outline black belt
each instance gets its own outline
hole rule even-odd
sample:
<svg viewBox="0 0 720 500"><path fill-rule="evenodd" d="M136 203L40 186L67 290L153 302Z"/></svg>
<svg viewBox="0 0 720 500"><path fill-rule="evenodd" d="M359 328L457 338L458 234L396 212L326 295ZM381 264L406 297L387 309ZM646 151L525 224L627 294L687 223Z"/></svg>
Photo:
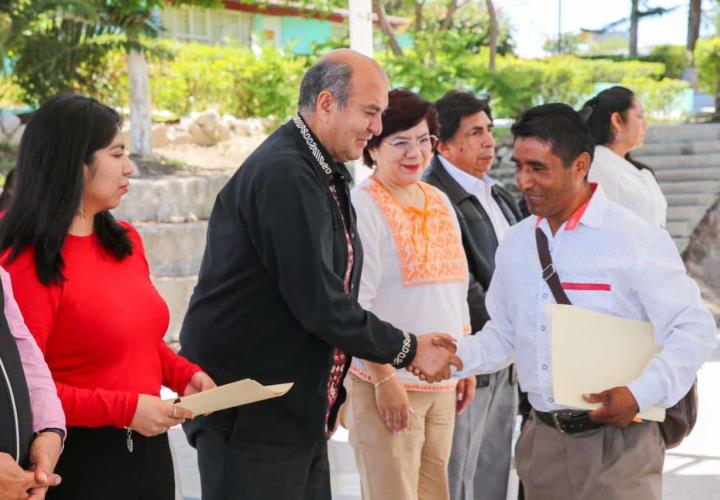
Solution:
<svg viewBox="0 0 720 500"><path fill-rule="evenodd" d="M563 433L571 434L583 432L599 428L604 425L591 420L587 411L567 410L562 410L551 412L542 412L535 410L534 413L540 422L555 428Z"/></svg>

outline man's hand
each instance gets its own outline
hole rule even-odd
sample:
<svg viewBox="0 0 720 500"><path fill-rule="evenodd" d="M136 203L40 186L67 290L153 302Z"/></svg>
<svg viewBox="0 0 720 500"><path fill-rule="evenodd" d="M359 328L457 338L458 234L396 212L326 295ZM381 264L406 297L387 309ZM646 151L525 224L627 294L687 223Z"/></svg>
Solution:
<svg viewBox="0 0 720 500"><path fill-rule="evenodd" d="M408 369L423 380L430 382L434 382L450 378L451 374L450 365L455 366L458 370L462 370L462 361L454 354L456 350L455 340L450 335L439 333L432 333L417 337L417 350L416 355Z"/></svg>
<svg viewBox="0 0 720 500"><path fill-rule="evenodd" d="M473 400L475 395L477 380L475 376L471 376L459 381L456 390L457 397L456 410L457 415L461 414Z"/></svg>
<svg viewBox="0 0 720 500"><path fill-rule="evenodd" d="M45 486L37 482L33 472L23 470L13 459L8 453L0 453L0 497L4 500L27 500L29 497L27 491L31 489Z"/></svg>
<svg viewBox="0 0 720 500"><path fill-rule="evenodd" d="M202 371L197 371L199 372L194 373L187 385L184 391L183 395L186 396L207 390L216 387L216 385L209 375Z"/></svg>
<svg viewBox="0 0 720 500"><path fill-rule="evenodd" d="M599 393L583 395L584 400L591 403L602 403L601 407L595 410L590 410L589 414L592 421L612 426L623 428L627 428L633 420L639 411L637 403L630 390L626 387L616 387Z"/></svg>
<svg viewBox="0 0 720 500"><path fill-rule="evenodd" d="M57 486L60 482L60 476L53 473L61 452L62 446L62 439L57 433L51 432L40 432L35 438L32 443L30 450L30 461L34 466L34 471L35 479L37 483L45 486L35 487L30 490L30 499L35 500L40 500L44 499L49 486Z"/></svg>

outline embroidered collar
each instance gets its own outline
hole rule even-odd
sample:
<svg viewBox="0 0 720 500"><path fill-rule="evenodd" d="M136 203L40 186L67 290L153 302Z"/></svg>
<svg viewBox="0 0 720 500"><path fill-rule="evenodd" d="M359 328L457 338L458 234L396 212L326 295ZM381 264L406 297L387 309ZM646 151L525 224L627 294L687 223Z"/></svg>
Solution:
<svg viewBox="0 0 720 500"><path fill-rule="evenodd" d="M311 131L299 113L296 113L292 120L305 142L310 152L319 165L327 176L332 176L334 172L326 160L325 155L324 148L319 145Z"/></svg>

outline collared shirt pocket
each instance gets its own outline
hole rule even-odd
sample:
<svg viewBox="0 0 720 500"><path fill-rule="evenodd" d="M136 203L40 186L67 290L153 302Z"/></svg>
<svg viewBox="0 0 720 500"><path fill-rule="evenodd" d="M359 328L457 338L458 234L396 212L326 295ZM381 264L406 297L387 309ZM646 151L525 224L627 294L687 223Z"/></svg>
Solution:
<svg viewBox="0 0 720 500"><path fill-rule="evenodd" d="M561 277L561 282L564 290L573 305L586 308L594 311L608 313L612 314L616 313L615 308L615 297L612 283L607 276L574 274Z"/></svg>

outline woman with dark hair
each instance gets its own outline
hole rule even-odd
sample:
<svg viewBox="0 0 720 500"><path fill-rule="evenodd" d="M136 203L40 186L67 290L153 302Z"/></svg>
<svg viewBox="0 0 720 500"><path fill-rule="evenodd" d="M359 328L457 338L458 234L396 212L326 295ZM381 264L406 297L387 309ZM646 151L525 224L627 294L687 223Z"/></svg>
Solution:
<svg viewBox="0 0 720 500"><path fill-rule="evenodd" d="M180 393L190 394L215 385L201 369L173 352L162 342L169 320L168 307L153 286L139 233L128 223L115 221L109 210L117 206L128 189L128 177L133 170L120 130L121 118L114 110L88 97L63 94L44 103L29 120L20 144L12 204L0 222L0 248L5 266L11 276L15 295L28 327L44 354L56 385L68 423L68 439L56 471L64 478L60 486L49 491L49 498L72 499L174 499L173 467L166 430L192 416L190 412L158 398L163 383Z"/></svg>
<svg viewBox="0 0 720 500"><path fill-rule="evenodd" d="M614 86L603 91L585 103L580 113L590 128L596 144L593 161L589 173L589 181L600 183L609 198L632 211L653 225L664 227L666 223L667 211L667 202L651 169L631 157L630 151L643 145L646 128L642 103L632 91L624 87Z"/></svg>
<svg viewBox="0 0 720 500"><path fill-rule="evenodd" d="M364 163L375 168L373 175L352 190L352 201L357 213L358 233L362 242L364 257L358 301L365 309L405 330L421 335L436 331L446 332L458 338L469 331L469 313L467 301L468 271L456 215L447 197L438 189L419 180L432 158L438 125L434 104L403 88L389 92L389 104L382 116L382 133L369 141L364 151ZM440 500L449 498L447 470L451 448L456 409L461 410L471 401L469 396L456 408L456 379L430 385L409 372L355 358L346 382L350 395L346 419L360 474L363 499Z"/></svg>

